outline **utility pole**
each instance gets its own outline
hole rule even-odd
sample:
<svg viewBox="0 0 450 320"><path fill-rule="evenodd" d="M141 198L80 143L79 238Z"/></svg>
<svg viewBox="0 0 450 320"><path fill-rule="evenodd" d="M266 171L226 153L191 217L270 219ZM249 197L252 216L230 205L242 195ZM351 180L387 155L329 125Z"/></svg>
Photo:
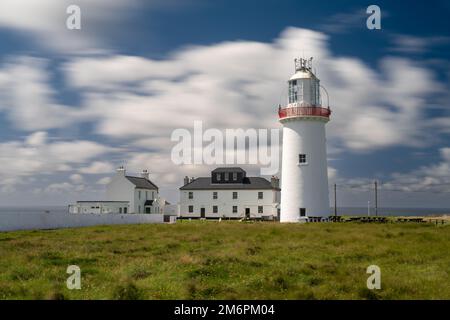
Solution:
<svg viewBox="0 0 450 320"><path fill-rule="evenodd" d="M378 185L377 181L375 180L374 184L375 186L375 216L378 216L378 193L377 189Z"/></svg>
<svg viewBox="0 0 450 320"><path fill-rule="evenodd" d="M336 192L337 186L335 182L334 187L334 214L336 218L337 215L337 190Z"/></svg>

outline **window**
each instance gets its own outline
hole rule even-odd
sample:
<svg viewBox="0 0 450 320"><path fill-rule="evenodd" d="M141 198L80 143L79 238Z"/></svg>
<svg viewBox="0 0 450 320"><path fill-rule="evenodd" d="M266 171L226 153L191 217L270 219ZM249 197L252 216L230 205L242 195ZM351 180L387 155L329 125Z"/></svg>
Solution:
<svg viewBox="0 0 450 320"><path fill-rule="evenodd" d="M230 176L231 176L231 172L230 174L224 173L224 180L227 181L228 181Z"/></svg>
<svg viewBox="0 0 450 320"><path fill-rule="evenodd" d="M296 80L292 80L294 81L289 82L289 103L292 103L296 102L296 93L297 89L296 84L297 86Z"/></svg>
<svg viewBox="0 0 450 320"><path fill-rule="evenodd" d="M213 192L213 199L218 199L218 192Z"/></svg>
<svg viewBox="0 0 450 320"><path fill-rule="evenodd" d="M148 191L146 191L146 200L148 200Z"/></svg>
<svg viewBox="0 0 450 320"><path fill-rule="evenodd" d="M289 82L289 103L291 103L302 102L303 98L303 84L301 81L297 82L297 80L293 80Z"/></svg>
<svg viewBox="0 0 450 320"><path fill-rule="evenodd" d="M125 213L126 215L127 211L127 207L124 207L123 209L123 213Z"/></svg>
<svg viewBox="0 0 450 320"><path fill-rule="evenodd" d="M149 214L151 213L151 208L149 207L146 208L146 213Z"/></svg>
<svg viewBox="0 0 450 320"><path fill-rule="evenodd" d="M188 205L188 211L189 213L193 213L194 212L194 208L191 204L189 207Z"/></svg>
<svg viewBox="0 0 450 320"><path fill-rule="evenodd" d="M119 208L119 213L122 213L122 208Z"/></svg>
<svg viewBox="0 0 450 320"><path fill-rule="evenodd" d="M154 191L152 191L152 199L154 199Z"/></svg>
<svg viewBox="0 0 450 320"><path fill-rule="evenodd" d="M233 172L233 181L236 181L237 179L237 172Z"/></svg>
<svg viewBox="0 0 450 320"><path fill-rule="evenodd" d="M139 204L138 209L138 213L141 213L141 206Z"/></svg>
<svg viewBox="0 0 450 320"><path fill-rule="evenodd" d="M306 154L299 154L299 163L306 163Z"/></svg>
<svg viewBox="0 0 450 320"><path fill-rule="evenodd" d="M218 213L218 206L213 206L213 213Z"/></svg>
<svg viewBox="0 0 450 320"><path fill-rule="evenodd" d="M238 199L238 192L233 192L232 195L232 199Z"/></svg>
<svg viewBox="0 0 450 320"><path fill-rule="evenodd" d="M216 176L217 181L220 181L221 179L221 174L219 173L217 173Z"/></svg>
<svg viewBox="0 0 450 320"><path fill-rule="evenodd" d="M237 213L238 211L238 207L237 206L233 206L232 209L232 213Z"/></svg>
<svg viewBox="0 0 450 320"><path fill-rule="evenodd" d="M141 199L141 191L138 191L138 198Z"/></svg>
<svg viewBox="0 0 450 320"><path fill-rule="evenodd" d="M302 217L306 216L306 209L305 208L301 208L299 209L300 213L301 218Z"/></svg>
<svg viewBox="0 0 450 320"><path fill-rule="evenodd" d="M189 192L188 195L188 199L193 199L193 192Z"/></svg>
<svg viewBox="0 0 450 320"><path fill-rule="evenodd" d="M258 206L258 213L262 214L263 212L263 206Z"/></svg>
<svg viewBox="0 0 450 320"><path fill-rule="evenodd" d="M258 199L263 199L263 192L258 192Z"/></svg>

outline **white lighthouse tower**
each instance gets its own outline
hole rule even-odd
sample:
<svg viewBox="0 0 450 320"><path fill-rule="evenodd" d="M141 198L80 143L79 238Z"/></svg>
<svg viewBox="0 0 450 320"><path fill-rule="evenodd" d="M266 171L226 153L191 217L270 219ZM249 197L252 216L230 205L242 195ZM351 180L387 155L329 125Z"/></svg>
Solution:
<svg viewBox="0 0 450 320"><path fill-rule="evenodd" d="M322 107L320 92L320 81L312 71L312 58L308 59L295 59L295 73L288 81L289 89L287 106L279 108L279 120L283 126L282 163L281 188L281 203L280 222L299 222L318 217L328 217L330 213L328 187L325 124L329 121L331 109Z"/></svg>

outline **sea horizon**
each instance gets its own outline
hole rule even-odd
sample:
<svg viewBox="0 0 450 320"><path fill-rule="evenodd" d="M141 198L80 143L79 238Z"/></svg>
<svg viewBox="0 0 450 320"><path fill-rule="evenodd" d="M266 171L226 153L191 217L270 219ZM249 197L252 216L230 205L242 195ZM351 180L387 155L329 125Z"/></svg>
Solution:
<svg viewBox="0 0 450 320"><path fill-rule="evenodd" d="M426 216L450 214L450 208L403 207L378 207L378 216ZM37 206L0 206L0 214L27 213L31 213L29 214L46 212L63 214L68 213L68 205L41 205ZM368 215L368 207L348 207L337 207L337 215L366 216ZM375 216L375 208L371 207L370 210L370 216ZM330 215L334 215L334 207L330 207Z"/></svg>

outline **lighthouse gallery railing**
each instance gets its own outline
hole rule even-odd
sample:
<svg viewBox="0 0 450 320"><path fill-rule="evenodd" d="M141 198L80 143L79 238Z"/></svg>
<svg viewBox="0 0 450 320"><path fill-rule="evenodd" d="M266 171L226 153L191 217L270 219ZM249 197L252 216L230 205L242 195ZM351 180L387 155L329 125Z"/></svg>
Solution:
<svg viewBox="0 0 450 320"><path fill-rule="evenodd" d="M329 118L331 111L329 108L318 107L314 107L310 106L312 107L293 107L279 108L278 114L280 119L292 117L303 116L316 116Z"/></svg>

